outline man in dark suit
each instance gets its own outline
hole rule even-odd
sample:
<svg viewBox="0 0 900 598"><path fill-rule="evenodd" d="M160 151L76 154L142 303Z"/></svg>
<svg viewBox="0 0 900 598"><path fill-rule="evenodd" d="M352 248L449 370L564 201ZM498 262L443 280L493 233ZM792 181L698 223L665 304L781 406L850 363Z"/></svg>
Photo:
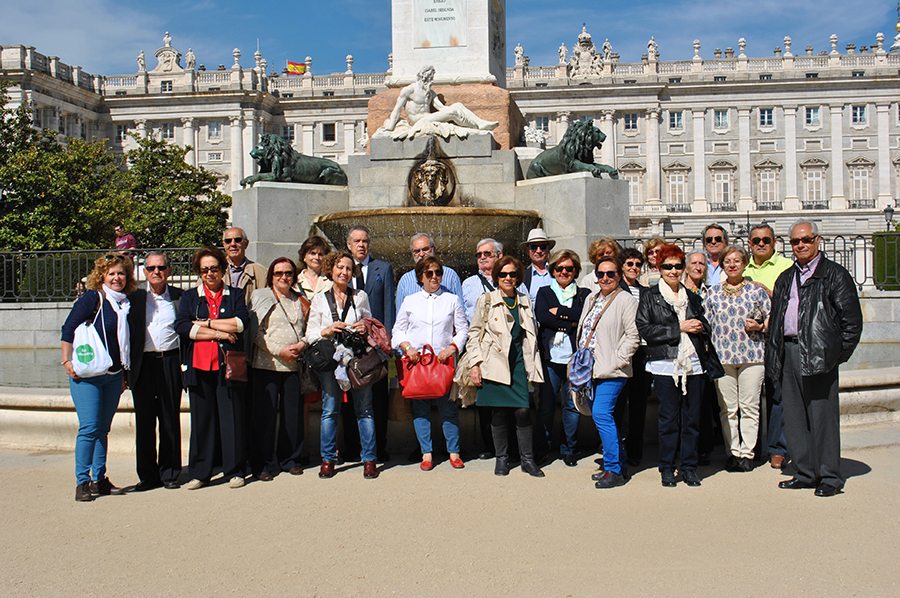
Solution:
<svg viewBox="0 0 900 598"><path fill-rule="evenodd" d="M355 261L360 267L361 275L353 281L353 287L364 290L368 297L371 310L374 318L383 324L389 333L393 327L395 318L394 283L393 268L388 262L370 258L369 251L371 236L369 230L365 226L357 225L350 230L346 239L347 246ZM386 451L389 395L388 379L384 378L373 385L373 409L376 437L377 458L379 462L388 461L390 457ZM359 440L355 414L352 409L343 409L346 449L351 453L359 453Z"/></svg>
<svg viewBox="0 0 900 598"><path fill-rule="evenodd" d="M144 270L147 278L147 287L136 290L130 297L131 307L128 317L131 328L131 368L127 375L133 397L136 435L136 468L140 481L132 490L143 491L164 486L168 489L179 488L178 479L181 472L181 451L180 406L183 386L180 365L179 338L173 327L183 290L166 284L171 271L166 254L152 250L145 258ZM157 454L156 437L157 419L159 423L159 448Z"/></svg>

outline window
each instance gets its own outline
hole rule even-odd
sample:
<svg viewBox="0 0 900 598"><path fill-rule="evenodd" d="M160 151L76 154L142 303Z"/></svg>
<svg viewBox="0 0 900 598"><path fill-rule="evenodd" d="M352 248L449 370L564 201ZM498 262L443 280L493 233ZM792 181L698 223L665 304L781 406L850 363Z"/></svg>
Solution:
<svg viewBox="0 0 900 598"><path fill-rule="evenodd" d="M82 122L80 125L80 136L82 139L86 139L86 128L85 123Z"/></svg>
<svg viewBox="0 0 900 598"><path fill-rule="evenodd" d="M823 184L823 172L820 170L809 170L806 174L806 200L809 202L820 202L824 201Z"/></svg>
<svg viewBox="0 0 900 598"><path fill-rule="evenodd" d="M727 78L726 76L714 76L714 82L724 82L728 79Z"/></svg>
<svg viewBox="0 0 900 598"><path fill-rule="evenodd" d="M680 77L670 77L669 79L669 83L672 84L677 84L682 82L682 78Z"/></svg>
<svg viewBox="0 0 900 598"><path fill-rule="evenodd" d="M818 77L818 73L806 73L806 79L817 79Z"/></svg>
<svg viewBox="0 0 900 598"><path fill-rule="evenodd" d="M293 98L295 94L291 93L283 93L279 96L282 98L288 99L289 98Z"/></svg>
<svg viewBox="0 0 900 598"><path fill-rule="evenodd" d="M624 116L624 131L638 131L638 113L626 113Z"/></svg>
<svg viewBox="0 0 900 598"><path fill-rule="evenodd" d="M160 91L163 93L172 92L173 90L173 82L171 81L162 81L160 85Z"/></svg>
<svg viewBox="0 0 900 598"><path fill-rule="evenodd" d="M323 97L334 97L334 91L323 91Z"/></svg>
<svg viewBox="0 0 900 598"><path fill-rule="evenodd" d="M777 200L777 196L776 192L777 188L777 176L775 171L763 171L759 173L759 193L758 198L761 203L771 204Z"/></svg>
<svg viewBox="0 0 900 598"><path fill-rule="evenodd" d="M166 140L174 140L175 137L174 132L174 124L170 123L163 123L160 127L160 135L161 139Z"/></svg>
<svg viewBox="0 0 900 598"><path fill-rule="evenodd" d="M376 95L376 90L374 89L366 89L365 88L364 93L366 96L372 96Z"/></svg>
<svg viewBox="0 0 900 598"><path fill-rule="evenodd" d="M33 110L32 119L34 128L35 126L38 130L42 128L42 121L41 119L42 113L41 109L37 108Z"/></svg>
<svg viewBox="0 0 900 598"><path fill-rule="evenodd" d="M860 106L852 106L851 116L851 120L852 124L858 125L862 125L866 124L866 105Z"/></svg>
<svg viewBox="0 0 900 598"><path fill-rule="evenodd" d="M622 82L625 84L636 84L638 80L634 79L626 79ZM542 85L546 87L546 83ZM537 85L540 86L540 84Z"/></svg>
<svg viewBox="0 0 900 598"><path fill-rule="evenodd" d="M819 107L807 107L805 113L806 111L806 126L820 126L820 111Z"/></svg>
<svg viewBox="0 0 900 598"><path fill-rule="evenodd" d="M579 115L578 117L578 121L593 124L594 120L594 119L593 115Z"/></svg>
<svg viewBox="0 0 900 598"><path fill-rule="evenodd" d="M852 71L851 75L853 76L851 77L864 77L865 73L864 71Z"/></svg>
<svg viewBox="0 0 900 598"><path fill-rule="evenodd" d="M760 74L759 76L759 80L763 81L766 80L772 80L772 75L770 74Z"/></svg>
<svg viewBox="0 0 900 598"><path fill-rule="evenodd" d="M638 172L633 174L627 174L624 179L628 181L629 187L629 200L631 205L640 205L642 202L642 193L641 176Z"/></svg>
<svg viewBox="0 0 900 598"><path fill-rule="evenodd" d="M686 179L685 173L681 172L673 172L669 174L669 204L682 204L686 203L685 199Z"/></svg>
<svg viewBox="0 0 900 598"><path fill-rule="evenodd" d="M715 172L713 176L715 202L719 204L726 204L731 202L731 172Z"/></svg>
<svg viewBox="0 0 900 598"><path fill-rule="evenodd" d="M546 116L540 116L535 118L535 128L540 131L547 133L549 133L549 123L550 119Z"/></svg>
<svg viewBox="0 0 900 598"><path fill-rule="evenodd" d="M714 110L714 128L719 129L724 129L728 128L728 110Z"/></svg>
<svg viewBox="0 0 900 598"><path fill-rule="evenodd" d="M222 160L222 153L220 152L209 152L207 156L208 158L208 162L221 162Z"/></svg>
<svg viewBox="0 0 900 598"><path fill-rule="evenodd" d="M773 113L773 109L759 109L759 127L770 127L774 126Z"/></svg>
<svg viewBox="0 0 900 598"><path fill-rule="evenodd" d="M220 140L222 137L222 121L210 121L208 124L208 140Z"/></svg>
<svg viewBox="0 0 900 598"><path fill-rule="evenodd" d="M869 170L864 168L854 168L851 173L852 178L853 198L856 200L865 200L870 199L869 178Z"/></svg>
<svg viewBox="0 0 900 598"><path fill-rule="evenodd" d="M293 145L295 138L295 129L294 125L287 125L282 127L282 133L281 135L284 140Z"/></svg>
<svg viewBox="0 0 900 598"><path fill-rule="evenodd" d="M535 84L535 87L543 88L548 86L549 85L545 82L539 82Z"/></svg>
<svg viewBox="0 0 900 598"><path fill-rule="evenodd" d="M116 133L115 140L120 143L125 141L127 137L127 132L128 130L126 125L116 125Z"/></svg>
<svg viewBox="0 0 900 598"><path fill-rule="evenodd" d="M683 130L683 111L669 111L669 128L675 130Z"/></svg>
<svg viewBox="0 0 900 598"><path fill-rule="evenodd" d="M336 141L335 123L324 123L322 130L322 141L325 143L332 143Z"/></svg>
<svg viewBox="0 0 900 598"><path fill-rule="evenodd" d="M122 90L118 90L116 91L115 92L115 96L124 96L128 93L126 91Z"/></svg>

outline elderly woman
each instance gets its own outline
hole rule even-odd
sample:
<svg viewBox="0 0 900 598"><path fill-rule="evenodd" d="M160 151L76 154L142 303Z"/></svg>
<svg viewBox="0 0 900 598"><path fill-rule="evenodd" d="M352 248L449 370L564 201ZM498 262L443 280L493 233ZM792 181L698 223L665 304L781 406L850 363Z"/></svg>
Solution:
<svg viewBox="0 0 900 598"><path fill-rule="evenodd" d="M419 363L421 350L428 344L437 354L437 360L441 363L446 363L458 353L465 342L468 326L464 307L459 297L442 289L443 267L440 259L428 255L417 262L415 268L416 279L422 290L405 298L400 307L392 332L393 346L403 352L413 364ZM418 399L410 401L414 426L422 455L420 467L424 472L433 469L431 430L431 405L435 400L443 423L443 431L452 468L462 469L465 465L460 457L460 428L456 402L449 400L449 395L436 399Z"/></svg>
<svg viewBox="0 0 900 598"><path fill-rule="evenodd" d="M520 261L511 256L504 256L493 265L492 279L496 289L478 297L465 348L472 353L469 357L471 381L478 387L476 405L494 407L491 428L496 456L495 475L505 476L509 474L508 451L508 422L514 418L521 459L522 470L535 477L544 477L543 473L534 460L533 445L533 432L527 382L543 382L539 350L534 323L534 315L528 295L518 291L516 287L524 281L524 269Z"/></svg>
<svg viewBox="0 0 900 598"><path fill-rule="evenodd" d="M324 258L329 252L328 242L322 236L314 235L305 240L298 251L299 261L298 266L302 267L293 290L301 295L304 321L308 320L310 305L315 295L331 289L332 283L330 279L323 274L322 265ZM309 420L309 404L318 402L322 400L321 390L304 394L303 417L303 438L308 440ZM301 465L309 465L309 441L302 444Z"/></svg>
<svg viewBox="0 0 900 598"><path fill-rule="evenodd" d="M585 300L590 293L589 289L579 287L574 283L581 271L581 263L577 253L565 248L551 256L549 268L554 278L550 285L538 290L534 312L539 325L540 351L544 382L539 388L540 397L537 418L537 436L535 440L535 451L538 464L542 463L551 450L551 442L557 399L561 390L563 411L562 418L564 437L559 449L566 466L574 467L577 463L575 452L577 441L577 432L580 416L569 393L567 367L575 348L575 333Z"/></svg>
<svg viewBox="0 0 900 598"><path fill-rule="evenodd" d="M677 483L675 475L675 460L680 437L681 477L688 486L699 486L701 482L697 473L700 406L707 372L714 378L722 375L714 351L708 354L710 326L705 317L699 296L688 291L680 281L686 265L684 252L676 245L665 245L659 250L658 261L662 276L657 285L650 287L640 300L636 321L641 337L646 341L647 371L652 374L654 386L659 400L659 468L663 487L674 487Z"/></svg>
<svg viewBox="0 0 900 598"><path fill-rule="evenodd" d="M622 268L617 258L608 256L600 258L595 269L599 289L588 297L578 326L578 338L579 348L593 349L593 370L592 375L593 393L592 416L603 445L604 471L593 476L596 488L610 488L624 485L626 481L623 460L621 441L614 419L614 411L619 394L632 374L632 357L639 345L640 339L635 321L639 301L621 288Z"/></svg>
<svg viewBox="0 0 900 598"><path fill-rule="evenodd" d="M106 476L107 445L110 428L124 387L123 371L130 368L130 332L127 317L131 306L127 296L137 289L131 258L115 252L98 258L86 282L88 290L76 302L62 327L62 365L70 379L70 391L79 423L75 448L76 482L75 501L89 502L99 495L119 495L125 493L122 489L115 487ZM74 354L75 331L82 323L91 323L104 344L112 364L105 373L83 378L77 375L73 359L85 362L86 356Z"/></svg>
<svg viewBox="0 0 900 598"><path fill-rule="evenodd" d="M279 257L269 266L266 279L266 288L255 291L250 299L251 333L254 339L252 382L253 386L252 433L250 445L251 473L261 481L271 481L280 469L294 475L302 475L301 453L304 443L298 357L307 346L303 338L305 331L305 320L299 295L292 288L296 279L297 269L291 258ZM278 444L276 448L276 423Z"/></svg>
<svg viewBox="0 0 900 598"><path fill-rule="evenodd" d="M588 254L589 260L594 267L599 262L600 258L609 256L614 257L619 257L621 249L617 242L611 238L598 238L589 245ZM581 287L586 288L592 292L597 291L599 287L593 271L589 271L582 279L579 284Z"/></svg>
<svg viewBox="0 0 900 598"><path fill-rule="evenodd" d="M721 260L726 277L725 281L708 289L704 304L712 330L711 338L726 374L715 381L718 397L724 441L730 452L725 466L728 471L751 471L759 424L759 398L765 376L764 360L765 346L764 331L771 305L765 287L744 277L744 271L749 261L749 254L742 248L728 245L721 254Z"/></svg>
<svg viewBox="0 0 900 598"><path fill-rule="evenodd" d="M650 287L656 285L660 278L660 272L658 266L658 254L661 248L666 244L665 240L659 237L653 237L646 241L643 248L644 258L646 269L639 279L640 284L646 287Z"/></svg>
<svg viewBox="0 0 900 598"><path fill-rule="evenodd" d="M360 269L349 252L344 250L328 254L323 263L323 270L333 283L331 290L314 295L307 327L307 339L310 345L323 338L334 339L350 332L363 334L367 331L361 320L372 317L366 292L349 287L351 280L360 274ZM344 393L333 372L318 372L323 397L323 408L321 417L320 440L321 463L319 477L325 479L333 477L336 458L337 419L341 409L341 403ZM352 401L355 412L362 446L363 474L366 479L377 479L375 435L372 401L372 388L347 389L348 400Z"/></svg>
<svg viewBox="0 0 900 598"><path fill-rule="evenodd" d="M705 253L698 251L693 251L687 255L687 262L685 271L682 282L687 289L703 297L708 287L707 278L707 273L708 263Z"/></svg>
<svg viewBox="0 0 900 598"><path fill-rule="evenodd" d="M193 271L201 277L200 285L183 294L175 324L175 330L181 336L184 379L189 395L191 424L189 466L192 479L185 488L195 490L208 484L212 476L217 453L221 455L222 473L232 489L244 486L245 446L244 425L246 382L226 379L226 352L244 350L243 332L250 322L243 290L225 284L223 277L227 269L226 255L219 249L205 246L194 253L192 261Z"/></svg>

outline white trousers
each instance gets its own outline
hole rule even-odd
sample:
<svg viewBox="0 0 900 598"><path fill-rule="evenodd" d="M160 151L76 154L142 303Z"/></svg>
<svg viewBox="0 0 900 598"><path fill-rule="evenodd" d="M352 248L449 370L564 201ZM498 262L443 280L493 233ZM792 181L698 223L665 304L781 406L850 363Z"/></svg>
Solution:
<svg viewBox="0 0 900 598"><path fill-rule="evenodd" d="M725 376L715 380L719 403L721 410L720 416L725 443L733 457L753 459L759 426L760 394L764 382L765 368L763 364L741 364L737 365L723 364Z"/></svg>

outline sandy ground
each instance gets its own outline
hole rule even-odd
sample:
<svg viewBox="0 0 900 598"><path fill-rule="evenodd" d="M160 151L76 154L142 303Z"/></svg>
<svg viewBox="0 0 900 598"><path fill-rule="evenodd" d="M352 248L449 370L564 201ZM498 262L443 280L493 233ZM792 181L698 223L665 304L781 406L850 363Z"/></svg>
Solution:
<svg viewBox="0 0 900 598"><path fill-rule="evenodd" d="M701 470L702 488L662 488L655 467L640 469L625 488L597 491L589 478L596 465L586 458L574 469L557 462L547 467L545 479L534 479L517 470L505 479L493 476L492 461L472 461L460 472L441 461L431 473L412 465L385 466L378 480L363 480L360 465L344 466L332 480L318 480L315 468L298 477L281 474L271 483L255 482L235 491L223 483L196 491L162 489L119 497L102 497L92 503L75 503L73 455L0 451L0 509L4 523L0 540L0 596L126 595L137 596L228 595L325 596L883 596L900 596L900 446L845 450L846 493L830 499L814 498L812 490L788 491L775 487L782 475L764 465L747 474L726 474L718 461ZM137 482L130 458L112 455L109 476L118 486Z"/></svg>

